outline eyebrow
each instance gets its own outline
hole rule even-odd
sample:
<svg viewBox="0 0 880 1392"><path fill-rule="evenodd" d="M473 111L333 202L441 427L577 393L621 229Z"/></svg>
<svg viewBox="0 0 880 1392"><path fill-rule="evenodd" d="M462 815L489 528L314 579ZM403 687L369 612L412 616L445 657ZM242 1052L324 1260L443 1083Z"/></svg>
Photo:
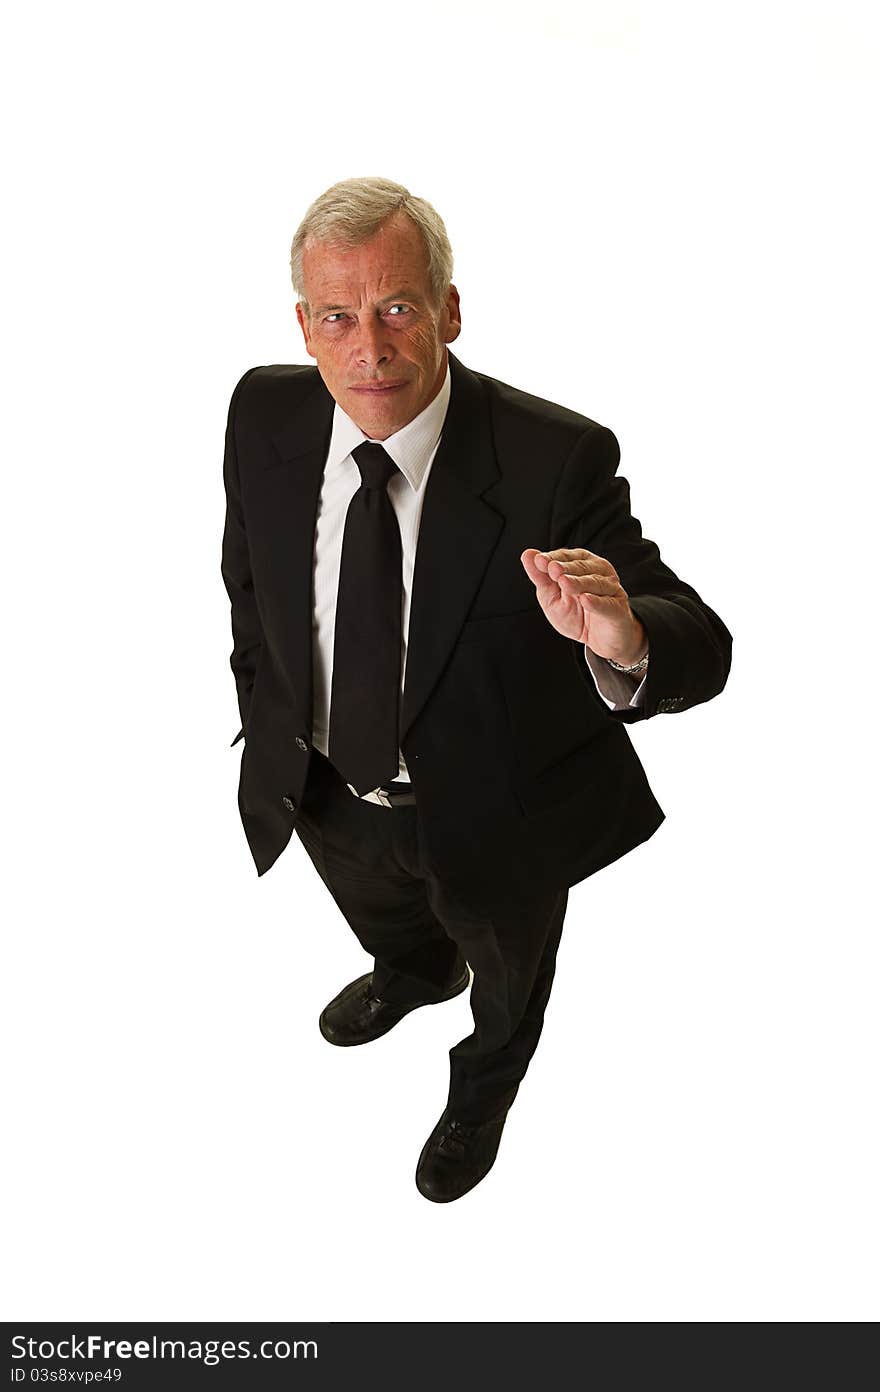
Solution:
<svg viewBox="0 0 880 1392"><path fill-rule="evenodd" d="M389 304L402 300L420 302L423 297L416 292L405 288L393 294L384 297L377 302L381 305ZM345 311L350 307L344 304L324 304L316 307L314 313L318 315L323 313Z"/></svg>

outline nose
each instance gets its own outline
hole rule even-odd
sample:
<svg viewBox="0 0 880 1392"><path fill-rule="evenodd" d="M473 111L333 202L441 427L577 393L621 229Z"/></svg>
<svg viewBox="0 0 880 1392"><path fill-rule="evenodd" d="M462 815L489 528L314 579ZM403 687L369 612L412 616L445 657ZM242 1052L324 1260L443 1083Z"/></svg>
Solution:
<svg viewBox="0 0 880 1392"><path fill-rule="evenodd" d="M358 337L356 347L356 354L358 365L373 370L390 362L391 351L385 326L379 316L366 315L359 322Z"/></svg>

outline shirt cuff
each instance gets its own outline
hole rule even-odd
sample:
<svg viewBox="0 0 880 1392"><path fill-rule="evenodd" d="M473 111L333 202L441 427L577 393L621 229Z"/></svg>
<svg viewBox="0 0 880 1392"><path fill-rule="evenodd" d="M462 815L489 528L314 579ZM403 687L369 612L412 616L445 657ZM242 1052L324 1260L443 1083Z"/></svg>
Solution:
<svg viewBox="0 0 880 1392"><path fill-rule="evenodd" d="M613 711L643 705L646 673L642 678L637 687L633 688L634 679L616 671L602 658L593 653L587 645L583 645L585 659L593 677L600 696Z"/></svg>

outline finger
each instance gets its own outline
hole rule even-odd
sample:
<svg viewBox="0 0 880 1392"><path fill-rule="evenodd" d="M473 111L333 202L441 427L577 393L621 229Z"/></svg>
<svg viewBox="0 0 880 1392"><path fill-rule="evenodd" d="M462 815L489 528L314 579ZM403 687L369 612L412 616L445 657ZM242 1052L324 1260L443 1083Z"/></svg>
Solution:
<svg viewBox="0 0 880 1392"><path fill-rule="evenodd" d="M540 553L549 560L557 560L564 561L580 559L604 559L584 548L557 548L550 550L546 550Z"/></svg>
<svg viewBox="0 0 880 1392"><path fill-rule="evenodd" d="M537 568L541 571L557 576L563 568L573 566L588 564L593 561L601 561L601 557L594 557L592 553L584 551L559 549L548 551L538 551L534 557ZM556 566L555 570L550 568Z"/></svg>
<svg viewBox="0 0 880 1392"><path fill-rule="evenodd" d="M609 616L620 613L620 596L602 595L590 592L583 592L576 596L583 609Z"/></svg>
<svg viewBox="0 0 880 1392"><path fill-rule="evenodd" d="M568 560L562 560L552 559L547 562L548 573L557 580L563 575L576 575L599 574L607 576L614 580L620 581L616 571L609 561L604 558L591 553L585 557L578 557Z"/></svg>
<svg viewBox="0 0 880 1392"><path fill-rule="evenodd" d="M588 593L603 597L619 599L625 595L617 577L595 572L581 575L566 573L560 574L557 579L561 592L577 595Z"/></svg>
<svg viewBox="0 0 880 1392"><path fill-rule="evenodd" d="M523 554L528 556L534 569L541 574L546 575L548 571L550 562L545 553L529 547L529 550Z"/></svg>
<svg viewBox="0 0 880 1392"><path fill-rule="evenodd" d="M542 569L540 563L542 554L534 548L529 548L522 553L520 558L528 576L535 586L539 595L545 595L552 591L558 591L556 581L547 574L546 561Z"/></svg>

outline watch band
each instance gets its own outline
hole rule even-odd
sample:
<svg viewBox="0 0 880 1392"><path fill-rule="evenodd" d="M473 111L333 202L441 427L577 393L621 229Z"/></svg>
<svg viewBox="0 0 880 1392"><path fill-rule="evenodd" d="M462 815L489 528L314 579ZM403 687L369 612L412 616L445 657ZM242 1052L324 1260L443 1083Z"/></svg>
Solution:
<svg viewBox="0 0 880 1392"><path fill-rule="evenodd" d="M620 672L629 675L636 675L645 671L648 665L649 654L647 652L638 662L630 666L625 666L607 658L605 659L611 667Z"/></svg>

